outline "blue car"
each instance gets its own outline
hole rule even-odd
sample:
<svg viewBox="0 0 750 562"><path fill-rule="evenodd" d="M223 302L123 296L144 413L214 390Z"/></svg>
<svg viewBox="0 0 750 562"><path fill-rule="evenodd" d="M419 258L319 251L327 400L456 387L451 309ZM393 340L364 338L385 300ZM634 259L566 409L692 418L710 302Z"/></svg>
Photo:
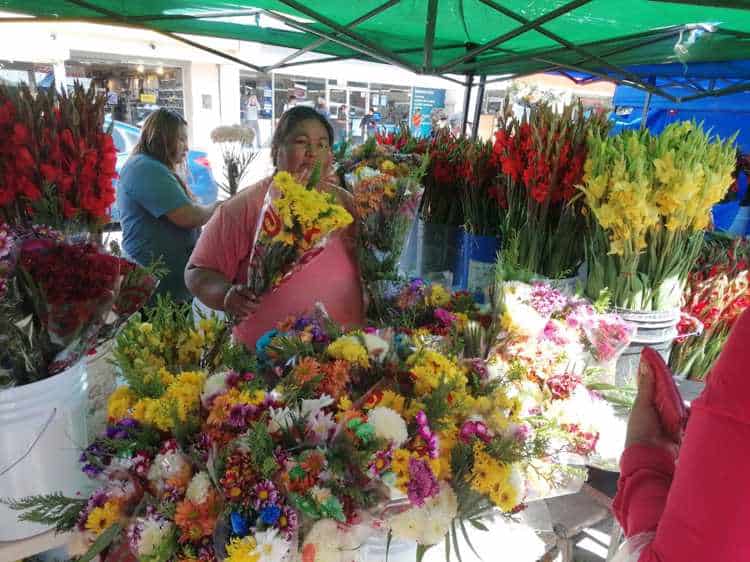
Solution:
<svg viewBox="0 0 750 562"><path fill-rule="evenodd" d="M192 192L200 203L206 205L212 204L217 200L218 188L213 176L210 162L207 153L202 151L190 150L187 157L188 168L187 173L187 183ZM119 121L114 120L112 130L112 136L117 152L117 162L116 169L118 174L140 138L141 128ZM110 118L106 116L104 127L107 131L112 123ZM112 220L117 220L116 204L112 211Z"/></svg>

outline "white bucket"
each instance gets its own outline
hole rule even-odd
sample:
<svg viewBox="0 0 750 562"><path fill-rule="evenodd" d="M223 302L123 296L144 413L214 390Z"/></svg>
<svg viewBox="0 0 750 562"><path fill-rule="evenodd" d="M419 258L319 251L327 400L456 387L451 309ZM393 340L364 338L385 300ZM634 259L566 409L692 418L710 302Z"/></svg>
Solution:
<svg viewBox="0 0 750 562"><path fill-rule="evenodd" d="M19 498L61 491L67 496L75 497L76 493L85 489L89 480L81 470L79 460L81 449L87 445L87 400L88 388L85 358L65 372L35 383L0 391L0 498ZM49 530L47 526L18 521L19 513L0 503L0 541L12 541L27 538Z"/></svg>

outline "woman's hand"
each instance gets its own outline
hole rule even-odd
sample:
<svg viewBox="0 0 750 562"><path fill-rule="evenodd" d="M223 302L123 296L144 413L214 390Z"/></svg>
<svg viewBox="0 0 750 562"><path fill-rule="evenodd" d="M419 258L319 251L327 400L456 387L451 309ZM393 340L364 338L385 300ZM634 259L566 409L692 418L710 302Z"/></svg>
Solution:
<svg viewBox="0 0 750 562"><path fill-rule="evenodd" d="M650 367L645 363L641 363L638 373L638 393L629 418L625 445L644 444L667 449L676 457L679 450L679 443L673 441L663 429L654 401L654 386L655 382Z"/></svg>
<svg viewBox="0 0 750 562"><path fill-rule="evenodd" d="M226 293L224 300L224 311L232 317L240 321L255 313L260 303L260 299L247 288L243 285L232 285Z"/></svg>

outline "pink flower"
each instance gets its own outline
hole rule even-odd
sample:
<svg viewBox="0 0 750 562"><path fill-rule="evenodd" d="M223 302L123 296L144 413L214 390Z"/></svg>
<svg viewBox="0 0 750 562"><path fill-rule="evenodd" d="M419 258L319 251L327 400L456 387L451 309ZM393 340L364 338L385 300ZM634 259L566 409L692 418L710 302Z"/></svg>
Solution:
<svg viewBox="0 0 750 562"><path fill-rule="evenodd" d="M407 495L412 504L418 507L424 505L426 499L435 496L439 493L439 485L435 476L426 461L411 458L409 461L409 472L410 478L407 487Z"/></svg>

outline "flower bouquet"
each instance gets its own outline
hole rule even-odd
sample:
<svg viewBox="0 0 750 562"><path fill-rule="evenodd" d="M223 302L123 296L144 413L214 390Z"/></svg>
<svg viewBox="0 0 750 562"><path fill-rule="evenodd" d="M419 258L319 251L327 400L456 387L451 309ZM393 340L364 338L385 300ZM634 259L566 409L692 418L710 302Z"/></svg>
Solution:
<svg viewBox="0 0 750 562"><path fill-rule="evenodd" d="M54 86L35 96L25 85L16 90L0 87L0 219L12 226L19 225L25 227L40 224L71 232L100 229L108 221L110 208L115 199L115 191L112 183L116 175L116 151L111 136L102 129L104 113L105 96L95 94L94 85L87 91L77 84L72 94L58 93Z"/></svg>
<svg viewBox="0 0 750 562"><path fill-rule="evenodd" d="M413 166L405 162L397 163L389 159L382 161L377 169L363 163L346 176L347 187L353 192L355 204L355 219L357 227L357 254L364 287L369 298L368 318L377 319L382 317L389 286L399 279L399 264L404 248L406 237L414 222L422 193L420 182L427 162L426 157L419 166Z"/></svg>
<svg viewBox="0 0 750 562"><path fill-rule="evenodd" d="M725 343L732 326L741 313L750 306L750 279L748 269L750 254L750 243L743 239L735 239L713 233L707 235L701 254L689 274L684 296L683 319L678 326L679 336L670 358L670 367L676 373L701 380L709 374Z"/></svg>
<svg viewBox="0 0 750 562"><path fill-rule="evenodd" d="M55 230L38 227L28 230L0 225L0 280L0 311L0 338L4 348L0 354L3 369L2 386L22 385L41 380L71 367L90 351L114 327L122 324L133 313L133 306L142 306L152 293L156 282L149 272L121 258L106 253L97 245L89 242L67 240ZM138 299L127 295L138 290Z"/></svg>
<svg viewBox="0 0 750 562"><path fill-rule="evenodd" d="M524 507L524 502L551 492L578 472L568 466L569 455L591 452L597 435L568 412L549 416L566 402L574 385L566 379L533 378L517 370L493 375L483 361L467 361L432 346L423 334L384 329L343 330L320 312L287 320L260 340L254 355L227 344L215 358L220 368L211 376L196 363L215 333L208 320L197 326L165 302L147 315L148 323L136 316L121 333L114 356L127 382L109 398L107 431L83 452L84 471L97 481L97 490L87 498L67 498L58 493L8 502L26 518L55 525L58 531L74 530L75 554L129 557L156 561L187 560L349 562L369 536L416 541L420 558L431 545L444 541L448 549L456 548L458 533L467 536L467 525L483 529L482 518L495 509L509 518ZM437 292L428 296L446 305L453 297Z"/></svg>
<svg viewBox="0 0 750 562"><path fill-rule="evenodd" d="M320 163L315 168L307 185L300 184L290 173L280 172L275 175L261 213L261 219L251 254L247 285L255 295L259 296L277 287L286 279L302 268L323 250L330 234L344 228L353 222L353 218L343 206L337 203L335 195L319 191L314 187L320 182Z"/></svg>
<svg viewBox="0 0 750 562"><path fill-rule="evenodd" d="M585 114L581 105L567 105L560 114L547 104L533 105L520 121L512 112L512 104L506 102L493 148L496 160L502 173L502 181L496 195L504 211L502 230L504 244L503 259L510 266L552 279L557 279L575 276L584 257L583 250L584 211L582 201L576 195L576 187L583 177L583 169L587 154L586 138L590 132L606 136L608 128L605 116L600 113Z"/></svg>
<svg viewBox="0 0 750 562"><path fill-rule="evenodd" d="M610 137L593 131L589 138L588 157L581 189L591 212L586 240L588 275L586 294L594 299L607 287L615 306L638 311L662 311L679 307L683 287L691 267L699 253L703 239L703 232L709 225L711 207L721 199L731 183L735 162L733 139L724 142L713 138L694 122L670 123L659 136L646 131L629 131Z"/></svg>

